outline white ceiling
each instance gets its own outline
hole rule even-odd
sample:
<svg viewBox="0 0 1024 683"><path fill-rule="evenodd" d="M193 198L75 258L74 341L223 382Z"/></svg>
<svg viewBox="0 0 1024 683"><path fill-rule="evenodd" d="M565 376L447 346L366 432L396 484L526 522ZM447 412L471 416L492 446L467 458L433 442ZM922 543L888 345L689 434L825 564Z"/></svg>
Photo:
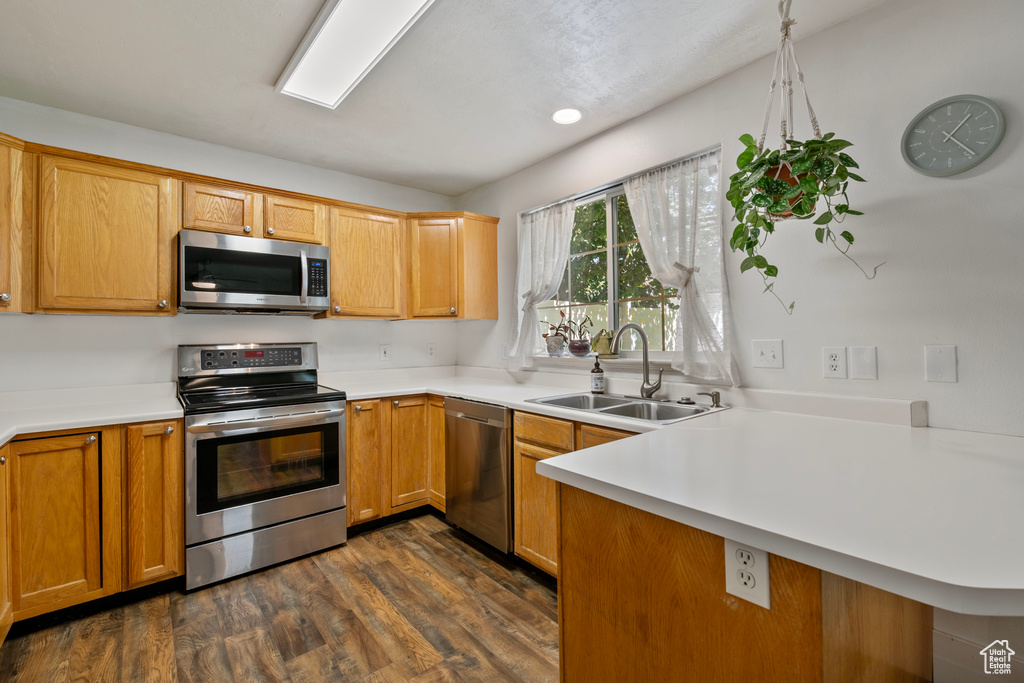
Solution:
<svg viewBox="0 0 1024 683"><path fill-rule="evenodd" d="M0 95L281 158L454 196L507 175L666 102L774 50L778 37L775 0L439 0L335 111L274 93L275 83L321 7L322 0L2 0L0 9ZM843 20L882 0L795 0L793 12L797 40ZM572 127L552 123L550 113L565 105L583 109L585 119Z"/></svg>

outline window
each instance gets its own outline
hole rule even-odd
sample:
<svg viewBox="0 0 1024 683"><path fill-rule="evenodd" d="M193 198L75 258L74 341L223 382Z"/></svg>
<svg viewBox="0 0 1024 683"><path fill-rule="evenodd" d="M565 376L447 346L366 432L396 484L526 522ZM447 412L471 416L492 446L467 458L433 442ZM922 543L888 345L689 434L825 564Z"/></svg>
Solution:
<svg viewBox="0 0 1024 683"><path fill-rule="evenodd" d="M651 351L674 351L678 307L676 290L664 287L652 275L637 238L637 234L623 190L620 186L597 196L577 202L568 264L558 292L553 299L537 306L543 330L548 330L547 323L557 324L561 319L559 311L564 311L569 319L578 324L589 317L591 336L602 329L618 329L621 325L631 322L640 325L648 336ZM637 335L625 335L621 341L621 350L639 350L640 343Z"/></svg>

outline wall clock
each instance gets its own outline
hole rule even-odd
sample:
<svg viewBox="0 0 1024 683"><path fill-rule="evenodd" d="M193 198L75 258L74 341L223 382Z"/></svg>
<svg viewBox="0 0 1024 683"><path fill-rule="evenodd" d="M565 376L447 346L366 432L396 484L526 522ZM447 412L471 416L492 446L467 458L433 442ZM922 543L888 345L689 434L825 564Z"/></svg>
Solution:
<svg viewBox="0 0 1024 683"><path fill-rule="evenodd" d="M929 106L916 117L907 128L902 138L901 151L906 162L917 171L929 176L944 177L958 174L975 167L991 155L1002 139L1005 128L1005 119L996 104L983 97L971 95L960 95L941 100Z"/></svg>

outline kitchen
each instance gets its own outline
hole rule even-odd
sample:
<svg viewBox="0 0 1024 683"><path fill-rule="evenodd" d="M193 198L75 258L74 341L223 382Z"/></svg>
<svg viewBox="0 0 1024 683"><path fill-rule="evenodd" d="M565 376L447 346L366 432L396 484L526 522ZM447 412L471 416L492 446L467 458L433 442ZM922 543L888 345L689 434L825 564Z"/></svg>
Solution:
<svg viewBox="0 0 1024 683"><path fill-rule="evenodd" d="M799 394L841 396L854 405L860 397L926 401L931 428L1019 436L1023 364L1014 361L1024 311L1015 288L1022 247L1007 236L1006 202L998 193L1009 188L1010 171L1019 165L1021 95L1015 87L1022 55L1012 32L1022 11L1012 2L986 2L968 27L961 24L961 4L889 1L875 4L833 26L824 18L813 33L809 6L794 6L799 54L822 125L850 139L868 182L860 188L857 250L871 264L887 261L875 281L867 282L836 255L827 255L805 237L779 233L774 249L795 314L788 317L761 293L761 282L739 275L740 254L726 252L735 332L734 349L744 389L722 389L724 404L776 408ZM385 379L397 387L404 373L423 389L463 368L482 368L483 377L505 377L509 327L513 325L517 214L677 158L721 144L728 168L743 148L735 139L759 125L777 30L774 3L764 3L763 47L727 72L710 70L681 97L667 85L644 108L611 126L584 131L571 143L468 188L429 186L430 160L409 160L409 174L392 183L360 176L233 149L233 139L198 131L192 138L131 126L127 112L154 94L143 89L118 112L112 104L82 112L72 99L30 92L27 85L46 74L5 76L0 102L0 132L32 142L260 186L404 212L472 211L498 218L498 320L416 321L283 319L239 316L6 315L0 318L0 345L6 354L0 384L4 392L172 383L174 349L180 344L239 342L318 342L324 383L360 398L355 389ZM909 121L929 103L968 91L998 101L1009 121L1001 147L976 170L946 180L916 174L899 156L899 138ZM967 616L936 610L935 629L980 649L997 638L1024 643L1020 619ZM821 347L873 345L878 349L878 380L825 379L821 371ZM923 353L925 344L957 345L957 383L926 382ZM84 46L33 58L28 43L4 40L3 67L55 59L70 70ZM586 390L589 377L572 366L546 366L535 383L565 393ZM754 369L751 340L784 339L784 368ZM609 370L612 393L633 393L640 380L636 372ZM294 33L285 60L321 4L307 3L306 16L290 19ZM951 33L963 40L956 48L934 44L932 37ZM117 74L116 61L80 68ZM689 389L668 374L666 384L679 396ZM380 360L380 345L390 345L392 360ZM198 102L191 111L196 119L209 118ZM39 24L28 23L31 35L47 35ZM444 17L442 1L426 19ZM94 19L71 17L99 31Z"/></svg>

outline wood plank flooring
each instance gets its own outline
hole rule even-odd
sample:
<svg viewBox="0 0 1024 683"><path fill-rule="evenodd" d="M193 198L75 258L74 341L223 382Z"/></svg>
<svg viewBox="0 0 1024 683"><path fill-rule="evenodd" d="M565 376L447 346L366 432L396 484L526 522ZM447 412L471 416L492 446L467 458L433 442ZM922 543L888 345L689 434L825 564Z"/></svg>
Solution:
<svg viewBox="0 0 1024 683"><path fill-rule="evenodd" d="M333 681L380 683L395 681L556 681L558 677L557 599L554 591L525 572L490 559L437 518L427 515L356 536L346 546L188 594L170 593L11 639L0 648L0 680L13 682L94 681L118 682Z"/></svg>

